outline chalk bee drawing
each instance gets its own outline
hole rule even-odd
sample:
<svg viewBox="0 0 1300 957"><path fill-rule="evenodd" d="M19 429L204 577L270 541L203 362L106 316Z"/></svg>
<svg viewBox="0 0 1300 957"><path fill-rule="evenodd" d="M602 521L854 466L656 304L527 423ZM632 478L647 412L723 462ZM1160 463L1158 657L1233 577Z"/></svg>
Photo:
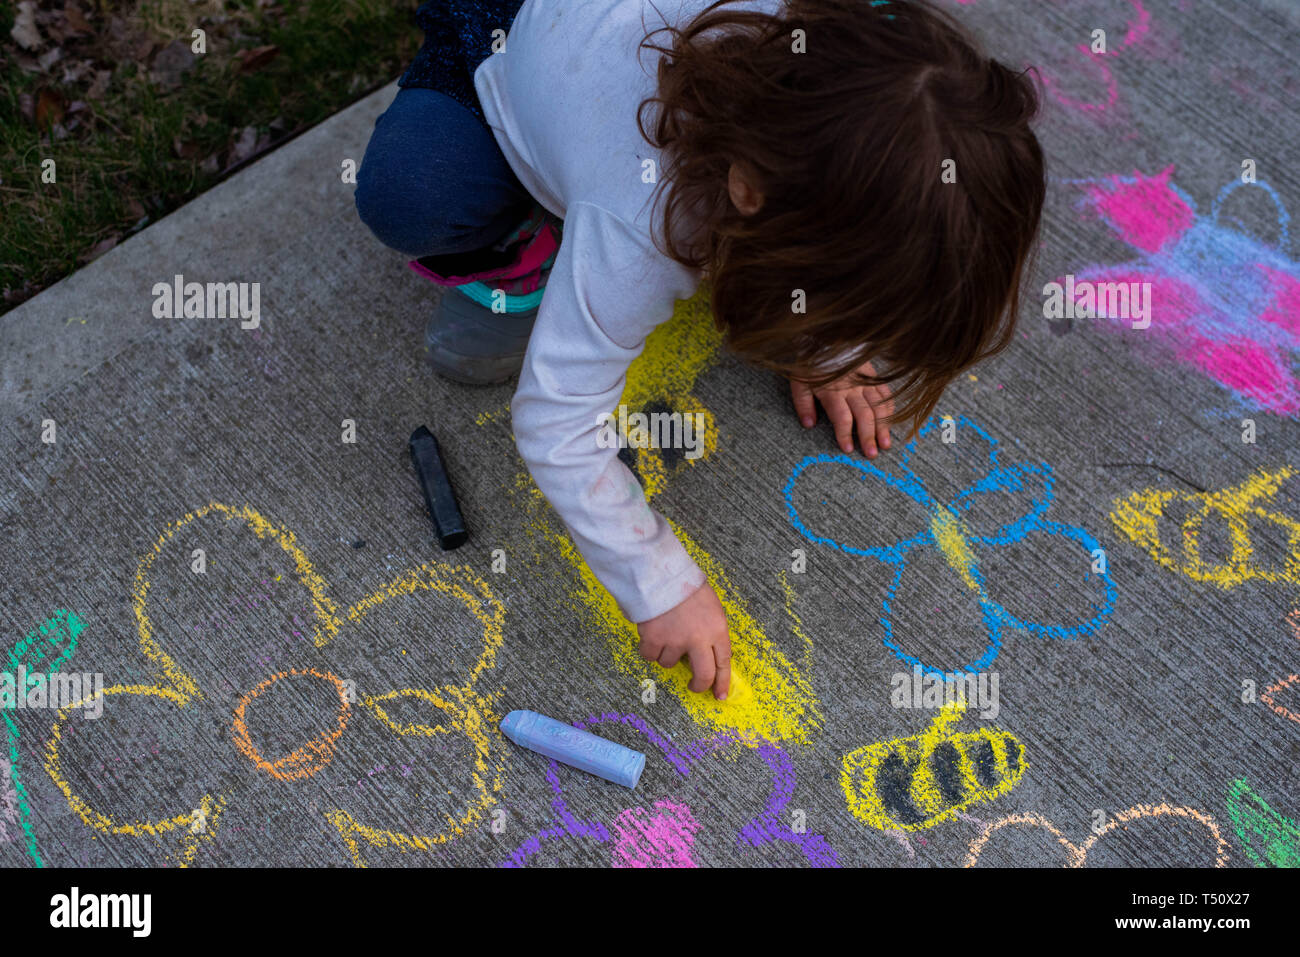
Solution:
<svg viewBox="0 0 1300 957"><path fill-rule="evenodd" d="M920 443L942 426L942 419L931 419L922 426L916 438L903 449L898 466L901 476L886 471L869 460L826 454L808 456L796 465L784 489L789 517L796 530L809 541L852 555L877 559L895 570L884 599L880 622L884 630L883 644L899 659L932 674L950 677L986 670L997 656L1007 632L1022 631L1036 636L1073 639L1097 633L1107 619L1116 602L1116 590L1106 570L1093 571L1099 542L1082 527L1049 521L1044 516L1054 500L1053 469L1045 463L1005 466L1000 463L998 441L965 416L952 420L957 430L956 449L977 440L985 451L984 474L947 501L936 500L910 465ZM895 634L894 604L911 560L922 549L937 549L960 582L978 602L987 635L987 646L975 659L949 670L923 661L903 648ZM1103 593L1091 617L1065 625L1019 619L993 598L980 566L980 554L986 550L1009 547L1026 540L1031 535L1057 536L1077 545L1085 554L1080 563L1081 586ZM861 547L843 543L830 535L811 531L795 504L796 489L826 467L845 467L858 471L863 482L879 481L912 499L929 513L928 527L891 546ZM985 494L1009 492L1029 500L1020 516L985 535L974 534L963 519ZM1040 484L1040 492L1030 491L1030 478Z"/></svg>
<svg viewBox="0 0 1300 957"><path fill-rule="evenodd" d="M1279 511L1273 504L1284 483L1296 474L1293 468L1286 466L1273 470L1263 469L1235 486L1218 491L1195 493L1150 487L1114 501L1110 518L1117 529L1162 567L1202 582L1227 590L1252 580L1300 585L1300 522ZM1253 526L1274 526L1286 535L1288 552L1280 561L1266 561L1257 555L1251 532ZM1231 551L1216 562L1201 554L1201 538L1207 525L1217 522L1226 526ZM1187 510L1175 533L1169 526L1175 505Z"/></svg>
<svg viewBox="0 0 1300 957"><path fill-rule="evenodd" d="M974 804L989 802L1009 792L1023 778L1027 765L1024 746L1011 732L987 728L961 733L954 729L967 707L963 699L944 706L929 728L917 735L874 743L844 756L841 780L850 811L863 823L881 830L899 832L924 830L961 815Z"/></svg>

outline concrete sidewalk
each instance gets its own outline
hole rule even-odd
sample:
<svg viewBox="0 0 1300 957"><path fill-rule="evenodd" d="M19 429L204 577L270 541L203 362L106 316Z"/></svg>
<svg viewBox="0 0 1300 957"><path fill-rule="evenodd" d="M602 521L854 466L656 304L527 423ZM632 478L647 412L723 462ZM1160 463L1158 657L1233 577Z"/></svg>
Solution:
<svg viewBox="0 0 1300 957"><path fill-rule="evenodd" d="M698 461L641 453L637 474L722 587L752 695L723 710L680 690L679 676L641 667L630 631L578 565L555 518L533 493L509 435L510 386L473 390L436 379L422 363L421 329L439 294L357 222L342 164L359 158L393 88L368 96L0 319L0 542L0 606L11 663L88 675L92 718L48 706L6 711L0 765L0 865L645 863L873 865L1297 863L1300 672L1300 253L1285 235L1285 207L1300 208L1300 78L1292 61L1300 15L1267 4L1181 13L1179 3L981 3L959 8L1000 54L1041 64L1049 95L1041 133L1054 177L1037 274L1013 348L952 387L930 432L872 466L836 457L828 429L800 430L779 383L718 353L703 301L684 305L633 367L627 399L635 408L709 412L714 446ZM495 725L515 707L553 714L648 753L647 771L635 793L559 768L504 741ZM472 537L453 554L438 552L406 454L407 436L422 423L439 435ZM1043 319L1039 289L1070 274L1079 282L1151 281L1154 321ZM154 286L183 281L260 284L260 325L244 330L238 318L156 318ZM969 667L997 680L996 706L909 707L916 661L945 671ZM1077 51L1098 25L1108 30L1105 58ZM1230 190L1249 158L1263 183Z"/></svg>

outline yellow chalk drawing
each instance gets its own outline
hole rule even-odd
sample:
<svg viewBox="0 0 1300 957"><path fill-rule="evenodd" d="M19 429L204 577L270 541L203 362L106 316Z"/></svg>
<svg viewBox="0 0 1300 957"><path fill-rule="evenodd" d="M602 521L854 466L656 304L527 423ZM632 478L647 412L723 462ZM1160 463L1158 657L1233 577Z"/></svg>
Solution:
<svg viewBox="0 0 1300 957"><path fill-rule="evenodd" d="M174 860L179 867L188 867L193 863L202 844L212 842L216 833L221 815L228 803L225 797L213 798L205 795L191 821L189 832L181 842L180 853Z"/></svg>
<svg viewBox="0 0 1300 957"><path fill-rule="evenodd" d="M361 703L395 734L429 737L458 730L465 734L474 747L474 763L470 778L477 798L459 815L445 815L446 832L432 835L405 833L372 826L358 821L339 808L324 815L339 831L355 866L368 866L360 850L363 841L373 848L392 848L402 851L431 851L481 820L485 811L495 803L495 795L503 789L505 769L499 752L494 756L493 742L498 736L499 717L494 713L495 702L502 692L481 698L467 687L448 687L433 692L417 689L404 689L377 696L366 696ZM415 697L447 713L449 720L446 725L397 724L380 704L399 697Z"/></svg>
<svg viewBox="0 0 1300 957"><path fill-rule="evenodd" d="M633 411L660 407L668 412L701 413L704 417L703 445L700 456L694 459L680 458L673 466L674 473L709 458L717 449L717 431L713 415L692 392L698 377L716 362L717 350L722 338L713 321L707 297L701 294L689 300L678 302L672 319L655 329L647 339L642 352L629 368L620 403ZM657 448L634 449L637 469L644 483L647 501L663 492L670 476L664 458Z"/></svg>
<svg viewBox="0 0 1300 957"><path fill-rule="evenodd" d="M967 705L962 699L945 706L928 729L918 735L879 742L851 752L844 757L841 781L851 812L866 825L882 830L922 830L957 816L976 803L987 802L1009 792L1022 778L1026 768L1023 744L1010 732L984 728L963 734L953 731Z"/></svg>
<svg viewBox="0 0 1300 957"><path fill-rule="evenodd" d="M765 738L774 742L790 740L809 741L811 733L822 725L820 707L808 680L766 636L762 628L737 593L721 566L670 519L669 525L716 589L728 619L732 644L732 686L727 701L717 701L711 692L693 693L688 687L692 674L685 661L667 670L640 657L637 627L625 618L613 597L600 584L570 540L543 514L544 500L534 486L527 490L534 510L529 532L540 535L576 568L581 578L577 593L595 627L605 632L617 668L638 683L649 678L669 688L696 722L705 728L734 731L743 739Z"/></svg>
<svg viewBox="0 0 1300 957"><path fill-rule="evenodd" d="M1156 817L1176 817L1197 821L1207 829L1215 842L1215 867L1225 867L1229 856L1229 846L1213 817L1199 810L1162 803L1157 805L1137 805L1111 816L1105 825L1093 833L1081 844L1077 845L1070 841L1051 821L1040 815L1032 814L1014 814L986 824L970 845L965 867L974 867L992 836L1004 828L1035 827L1047 830L1067 852L1066 867L1077 868L1085 866L1089 852L1100 839L1133 821Z"/></svg>
<svg viewBox="0 0 1300 957"><path fill-rule="evenodd" d="M813 642L804 629L802 620L795 609L797 594L785 571L781 571L778 575L778 579L782 587L786 614L790 618L792 634L802 642L804 650L801 660L801 666L805 675L810 675L812 671Z"/></svg>
<svg viewBox="0 0 1300 957"><path fill-rule="evenodd" d="M538 553L555 551L569 561L579 574L574 594L594 627L605 632L617 669L638 683L649 678L669 688L695 722L705 728L732 731L744 740L807 741L824 720L806 671L793 664L772 642L731 583L722 566L670 519L669 524L718 592L729 622L732 642L732 685L726 702L718 702L709 691L699 695L688 688L691 672L686 662L667 669L639 657L637 631L589 569L526 472L518 474L513 491L524 512L527 531L543 546ZM705 294L678 303L673 318L653 331L639 357L631 364L620 402L631 411L654 410L703 413L705 424L701 455L697 459L677 458L670 469L660 449L636 449L636 466L648 501L665 492L669 478L715 454L719 435L713 415L692 392L699 376L713 364L722 338L714 324ZM480 416L480 425L499 422L499 412ZM796 636L806 643L805 661L811 644L796 621ZM792 619L792 589L783 582Z"/></svg>
<svg viewBox="0 0 1300 957"><path fill-rule="evenodd" d="M1268 507L1285 481L1297 473L1289 466L1272 471L1262 470L1236 486L1219 491L1195 494L1150 488L1115 501L1111 518L1116 527L1162 566L1194 579L1228 589L1250 580L1300 584L1300 522ZM1282 566L1262 564L1256 557L1249 531L1252 519L1280 527L1288 536L1290 552ZM1217 516L1227 524L1231 546L1230 554L1219 564L1208 563L1200 553L1200 534L1208 517ZM1173 502L1194 507L1181 524L1181 544L1162 540L1160 522Z"/></svg>
<svg viewBox="0 0 1300 957"><path fill-rule="evenodd" d="M707 295L700 293L690 299L678 302L671 320L656 328L647 339L644 349L628 370L627 383L620 401L631 409L640 409L658 400L670 405L691 393L699 376L715 363L722 336L714 323Z"/></svg>
<svg viewBox="0 0 1300 957"><path fill-rule="evenodd" d="M945 506L939 505L932 510L931 529L935 542L948 563L959 575L968 588L978 594L980 587L973 574L976 562L968 541L969 533L963 521L953 512Z"/></svg>
<svg viewBox="0 0 1300 957"><path fill-rule="evenodd" d="M59 750L63 730L69 715L80 712L102 695L106 698L117 695L134 695L158 698L183 708L187 700L175 689L140 685L125 686L117 685L102 690L58 711L50 738L46 743L46 769L76 815L88 826L102 833L138 837L157 838L174 833L179 839L182 867L192 862L198 843L189 839L189 831L196 821L198 810L206 817L205 835L210 838L215 832L220 809L225 807L225 796L202 795L198 808L191 808L152 820L119 821L94 809L82 798L73 791L62 770Z"/></svg>
<svg viewBox="0 0 1300 957"><path fill-rule="evenodd" d="M297 579L311 594L314 617L312 640L320 648L338 636L345 625L358 623L383 602L429 590L456 597L482 628L484 647L462 684L432 690L409 688L360 698L361 707L398 736L459 732L465 734L473 747L472 796L459 811L446 813L445 830L432 834L404 834L359 822L338 808L324 815L337 826L354 864L363 865L362 842L377 847L426 850L448 842L482 820L504 785L507 756L497 731L498 720L494 710L502 689L484 693L475 687L479 677L496 666L496 654L504 639L505 609L486 583L467 567L426 564L409 570L339 614L326 584L288 529L275 524L247 506L236 507L213 502L169 524L139 562L134 581L133 602L142 653L156 669L156 685L118 685L102 690L104 696L132 695L159 698L184 709L205 698L197 683L161 645L148 612L149 574L157 558L182 529L212 514L251 530L258 538L279 545L294 561ZM84 705L80 703L60 711L46 746L46 771L85 825L106 834L153 838L173 834L181 837L181 865L192 862L202 842L212 840L222 811L230 804L230 794L203 794L198 807L149 820L121 822L96 810L72 788L63 769L60 748L66 716ZM382 705L399 697L414 697L447 714L442 725L396 724ZM254 760L254 766L269 765L283 781L314 774L320 761L294 761L301 774L286 774L274 763ZM342 723L327 741L330 750L346 729ZM242 724L243 710L231 717L236 733ZM326 752L325 744L317 741L311 755ZM249 694L241 707L257 696Z"/></svg>

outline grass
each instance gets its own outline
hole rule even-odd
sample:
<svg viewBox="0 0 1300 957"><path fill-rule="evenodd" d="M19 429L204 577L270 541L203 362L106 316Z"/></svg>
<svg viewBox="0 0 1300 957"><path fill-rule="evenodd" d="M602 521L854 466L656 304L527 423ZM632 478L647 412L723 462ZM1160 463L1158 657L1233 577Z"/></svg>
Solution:
<svg viewBox="0 0 1300 957"><path fill-rule="evenodd" d="M62 278L118 240L156 220L220 180L243 154L234 145L250 126L263 150L318 122L401 73L423 39L412 18L419 0L281 0L125 0L79 0L92 34L66 37L58 44L63 55L48 69L35 68L39 57L56 47L64 0L39 0L38 7L54 27L42 31L47 42L39 51L25 51L9 36L18 10L14 3L0 3L0 205L4 208L0 234L0 313ZM150 74L161 49L181 39L188 48L194 28L205 30L207 49L175 85ZM270 46L279 50L272 60L248 70L240 52ZM112 71L106 90L96 99L91 88L96 70ZM54 159L55 183L43 182L46 159Z"/></svg>

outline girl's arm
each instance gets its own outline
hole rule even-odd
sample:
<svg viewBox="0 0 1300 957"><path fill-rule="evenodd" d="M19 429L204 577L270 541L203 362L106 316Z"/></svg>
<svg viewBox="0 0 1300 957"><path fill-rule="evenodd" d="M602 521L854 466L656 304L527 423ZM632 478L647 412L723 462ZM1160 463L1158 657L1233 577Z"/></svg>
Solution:
<svg viewBox="0 0 1300 957"><path fill-rule="evenodd" d="M617 456L617 448L600 447L601 415L617 410L630 363L640 354L649 331L671 316L675 300L693 295L696 281L688 271L659 256L635 228L600 207L578 202L567 209L563 240L547 285L512 406L515 442L537 485L565 523L579 552L631 622L643 625L643 653L665 664L683 635L681 653L691 658L698 677L705 659L702 648L714 647L716 657L729 658L729 645L720 653L715 646L726 641L725 616L697 594L707 580L662 516L651 509L635 476Z"/></svg>

